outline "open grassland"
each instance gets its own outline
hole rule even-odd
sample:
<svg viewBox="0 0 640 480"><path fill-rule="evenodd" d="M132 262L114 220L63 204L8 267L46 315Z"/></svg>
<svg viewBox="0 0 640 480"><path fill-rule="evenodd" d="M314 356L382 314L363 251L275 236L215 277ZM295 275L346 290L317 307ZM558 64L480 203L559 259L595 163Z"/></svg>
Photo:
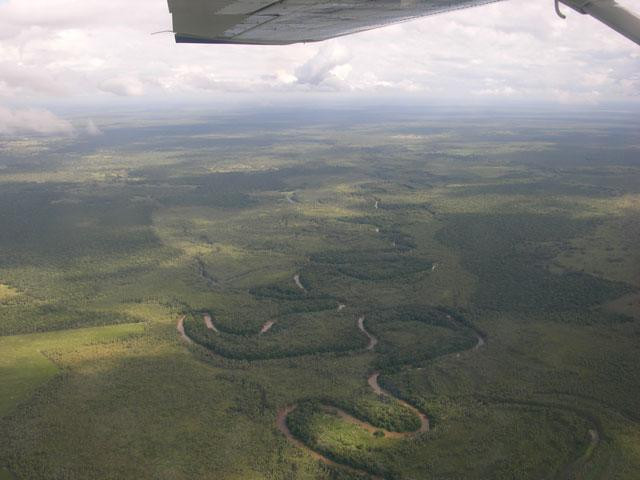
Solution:
<svg viewBox="0 0 640 480"><path fill-rule="evenodd" d="M29 398L35 389L60 372L55 363L56 357L81 346L97 344L114 343L133 336L143 334L143 324L127 324L104 327L87 328L71 331L0 337L0 415L4 415L17 405Z"/></svg>
<svg viewBox="0 0 640 480"><path fill-rule="evenodd" d="M350 111L340 118L310 117L298 112L174 119L105 117L102 137L0 142L0 479L213 479L219 480L490 479L635 480L640 469L640 302L640 167L637 119L601 114L597 118L430 116L409 110L372 116Z"/></svg>

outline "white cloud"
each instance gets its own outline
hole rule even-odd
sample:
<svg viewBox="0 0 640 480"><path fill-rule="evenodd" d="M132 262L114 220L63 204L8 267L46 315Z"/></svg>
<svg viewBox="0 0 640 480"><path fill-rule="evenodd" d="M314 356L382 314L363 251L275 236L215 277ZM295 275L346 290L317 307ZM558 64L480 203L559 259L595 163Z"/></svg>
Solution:
<svg viewBox="0 0 640 480"><path fill-rule="evenodd" d="M350 69L348 63L350 59L350 55L346 48L336 42L321 45L314 56L295 69L295 75L299 83L318 86L324 83L332 83L338 80L343 80Z"/></svg>
<svg viewBox="0 0 640 480"><path fill-rule="evenodd" d="M39 109L17 109L13 110L5 107L0 106L0 135L33 134L52 135L56 134L69 135L74 132L73 126L67 121L55 115L50 111Z"/></svg>
<svg viewBox="0 0 640 480"><path fill-rule="evenodd" d="M68 80L62 81L54 76L50 71L43 71L34 66L24 65L8 62L0 63L0 83L3 89L27 94L36 92L54 96L65 95L68 93Z"/></svg>
<svg viewBox="0 0 640 480"><path fill-rule="evenodd" d="M86 133L90 136L97 136L102 135L102 131L97 126L94 122L93 120L89 119L87 122L86 129Z"/></svg>
<svg viewBox="0 0 640 480"><path fill-rule="evenodd" d="M140 96L144 94L144 87L142 83L139 79L131 77L117 77L108 79L100 83L99 90L121 96Z"/></svg>
<svg viewBox="0 0 640 480"><path fill-rule="evenodd" d="M174 100L194 93L215 98L227 92L275 93L288 92L395 93L403 93L459 102L478 98L585 102L618 100L633 101L640 97L640 48L591 18L566 10L567 20L557 18L550 3L513 0L430 17L317 44L282 46L176 45L171 35L149 35L153 32L170 28L171 21L165 0L82 0L9 0L0 4L0 101L31 103L62 98L95 98L109 94ZM630 7L640 12L640 0L626 0Z"/></svg>

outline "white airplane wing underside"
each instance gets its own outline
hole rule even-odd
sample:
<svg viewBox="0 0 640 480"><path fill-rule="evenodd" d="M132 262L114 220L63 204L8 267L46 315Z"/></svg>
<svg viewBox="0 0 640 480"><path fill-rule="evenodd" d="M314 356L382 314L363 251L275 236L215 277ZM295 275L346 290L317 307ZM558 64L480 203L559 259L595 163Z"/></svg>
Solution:
<svg viewBox="0 0 640 480"><path fill-rule="evenodd" d="M237 43L260 44L286 44L319 41L425 16L491 2L497 0L283 0L279 1L267 0L169 0L169 8L173 17L173 30L179 43Z"/></svg>
<svg viewBox="0 0 640 480"><path fill-rule="evenodd" d="M319 41L439 13L490 3L499 0L278 0L167 0L173 20L173 32L178 43L216 43L277 45ZM621 7L613 0L559 0L580 12L592 15L640 45L640 19L632 13Z"/></svg>

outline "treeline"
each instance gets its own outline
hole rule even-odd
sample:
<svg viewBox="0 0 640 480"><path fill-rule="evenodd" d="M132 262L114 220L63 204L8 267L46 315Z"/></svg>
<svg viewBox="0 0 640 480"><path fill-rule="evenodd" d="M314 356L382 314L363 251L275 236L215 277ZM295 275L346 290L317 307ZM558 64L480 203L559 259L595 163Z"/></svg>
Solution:
<svg viewBox="0 0 640 480"><path fill-rule="evenodd" d="M347 167L324 165L319 165L311 167L303 166L297 166L279 169L271 169L263 171L237 172L219 172L207 174L191 175L178 175L173 165L168 166L152 166L133 170L129 173L129 177L142 177L146 182L167 184L173 186L180 186L184 185L194 187L203 191L229 194L268 191L287 191L288 186L285 181L289 177L324 175L332 175L346 172L351 170Z"/></svg>
<svg viewBox="0 0 640 480"><path fill-rule="evenodd" d="M401 252L405 252L416 249L417 245L411 236L400 231L400 230L393 228L389 229L381 229L380 234L391 243L395 246L395 249ZM429 268L431 268L432 262L429 263Z"/></svg>
<svg viewBox="0 0 640 480"><path fill-rule="evenodd" d="M221 332L238 336L251 337L255 336L267 321L274 321L274 325L269 332L273 333L279 331L282 320L295 315L302 315L321 312L333 312L337 310L338 301L331 298L311 298L296 300L282 300L275 302L265 302L253 308L240 308L232 312L222 313L216 313L216 307L206 308L194 316L202 318L204 314L212 314L217 329ZM186 311L191 310L187 305Z"/></svg>
<svg viewBox="0 0 640 480"><path fill-rule="evenodd" d="M465 318L451 310L440 307L429 306L413 304L401 305L381 310L377 310L370 313L369 317L377 323L381 323L393 321L412 321L417 322L454 329L459 328L459 319ZM452 313L457 316L453 317Z"/></svg>
<svg viewBox="0 0 640 480"><path fill-rule="evenodd" d="M229 359L250 361L276 359L319 354L355 352L364 349L366 340L354 330L352 335L338 329L325 332L331 338L324 338L313 335L305 335L302 328L289 328L280 330L279 335L269 335L259 336L255 334L242 336L225 333L217 333L206 328L201 318L188 317L185 321L185 331L192 340L216 354Z"/></svg>
<svg viewBox="0 0 640 480"><path fill-rule="evenodd" d="M615 188L599 185L582 184L571 182L566 182L556 179L547 179L540 181L499 183L484 185L478 185L466 186L460 189L456 193L457 196L461 196L470 197L480 195L516 195L531 196L535 195L546 196L552 195L567 196L584 196L594 198L604 198L616 196L620 193Z"/></svg>
<svg viewBox="0 0 640 480"><path fill-rule="evenodd" d="M334 406L350 413L355 417L361 419L378 428L394 432L414 432L420 428L420 419L410 410L396 401L385 396L376 399L370 398L360 398L347 400L343 399L322 399L322 402Z"/></svg>
<svg viewBox="0 0 640 480"><path fill-rule="evenodd" d="M341 445L335 450L327 448L318 442L318 434L313 427L318 424L317 419L321 412L321 405L318 401L308 400L299 403L296 409L287 416L287 426L293 435L314 450L318 451L328 458L340 464L348 466L352 468L369 472L374 475L382 476L386 479L393 480L397 478L384 468L382 464L374 461L367 454L368 452L349 450L347 446Z"/></svg>
<svg viewBox="0 0 640 480"><path fill-rule="evenodd" d="M436 236L443 243L458 247L462 255L464 267L480 278L474 298L475 306L496 311L552 312L567 310L582 310L633 291L629 285L600 278L581 272L552 273L548 268L549 260L556 252L569 247L568 240L587 232L596 225L593 221L579 220L554 215L513 214L506 215L461 214L448 216L446 226Z"/></svg>
<svg viewBox="0 0 640 480"><path fill-rule="evenodd" d="M433 262L414 256L408 256L393 252L372 250L370 251L336 251L317 253L310 256L311 261L321 265L329 265L338 272L344 275L361 280L386 280L430 270Z"/></svg>
<svg viewBox="0 0 640 480"><path fill-rule="evenodd" d="M369 327L371 331L380 341L378 348L379 355L375 361L375 369L385 372L394 372L408 366L420 366L424 361L448 354L467 350L473 347L477 342L477 337L482 336L465 317L455 310L444 307L435 307L416 305L405 305L374 312L369 315ZM389 344L385 339L385 330L392 324L410 322L448 329L452 333L445 340L427 348L422 343L399 346Z"/></svg>
<svg viewBox="0 0 640 480"><path fill-rule="evenodd" d="M476 295L477 305L483 308L495 310L545 311L549 313L564 310L580 310L603 303L634 291L632 287L619 282L613 282L579 272L569 272L561 274L554 274L541 267L531 266L522 266L522 258L513 258L513 261L499 269L483 274L483 282Z"/></svg>
<svg viewBox="0 0 640 480"><path fill-rule="evenodd" d="M388 375L381 374L378 378L378 384L385 390L390 393L395 397L401 399L423 412L428 412L423 399L417 394L410 389L402 390L390 379ZM429 418L430 426L433 426L433 415L430 413Z"/></svg>
<svg viewBox="0 0 640 480"><path fill-rule="evenodd" d="M50 304L38 306L26 304L28 305L3 305L0 309L0 336L43 332L79 328L141 322L142 319L125 313L95 310L81 310L54 304Z"/></svg>
<svg viewBox="0 0 640 480"><path fill-rule="evenodd" d="M378 207L383 210L395 212L402 212L420 210L426 211L432 215L437 215L436 211L432 204L428 203L393 203L381 202Z"/></svg>
<svg viewBox="0 0 640 480"><path fill-rule="evenodd" d="M291 285L282 283L274 284L263 286L254 287L249 290L250 294L257 298L262 299L291 300L304 300L309 298L309 294L305 291L294 285L292 279Z"/></svg>
<svg viewBox="0 0 640 480"><path fill-rule="evenodd" d="M286 186L283 181L284 176L280 170L275 170L248 172L225 172L187 176L173 176L169 168L165 169L152 168L139 169L133 176L144 176L150 181L162 181L172 185L186 185L193 186L200 190L227 194L241 192L245 193L249 192L283 190Z"/></svg>
<svg viewBox="0 0 640 480"><path fill-rule="evenodd" d="M316 289L310 290L302 290L291 281L255 287L249 289L249 293L259 300L268 300L273 302L279 316L297 313L301 314L308 313L332 310L336 309L341 300L329 295L323 294ZM300 278L301 283L306 284L305 278Z"/></svg>
<svg viewBox="0 0 640 480"><path fill-rule="evenodd" d="M376 359L374 364L376 369L387 373L396 372L407 367L420 367L427 360L431 360L446 355L471 349L476 343L475 337L468 335L463 336L458 336L448 339L446 343L436 346L433 350L425 352L419 348L390 349L381 350L380 354Z"/></svg>
<svg viewBox="0 0 640 480"><path fill-rule="evenodd" d="M341 221L362 225L370 225L378 229L378 233L386 240L395 245L395 249L400 252L405 252L415 249L417 245L412 236L401 231L398 225L387 226L383 225L385 222L381 218L377 217L364 216L362 217L345 217L338 219Z"/></svg>
<svg viewBox="0 0 640 480"><path fill-rule="evenodd" d="M282 304L278 305L280 315L300 314L325 311L330 310L335 310L337 307L338 301L329 297L324 297L322 298L314 298L296 301L282 302Z"/></svg>
<svg viewBox="0 0 640 480"><path fill-rule="evenodd" d="M164 195L159 196L158 199L162 204L168 207L181 206L202 206L222 208L234 208L238 209L251 207L257 205L258 201L250 195L245 193L229 191L215 191L203 186L200 186L194 189L184 192L178 194Z"/></svg>

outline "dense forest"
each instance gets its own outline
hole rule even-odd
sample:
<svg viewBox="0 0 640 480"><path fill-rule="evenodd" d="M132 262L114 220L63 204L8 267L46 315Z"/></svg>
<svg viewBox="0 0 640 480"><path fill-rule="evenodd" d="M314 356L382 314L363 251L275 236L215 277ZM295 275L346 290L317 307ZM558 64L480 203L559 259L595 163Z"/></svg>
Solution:
<svg viewBox="0 0 640 480"><path fill-rule="evenodd" d="M0 480L152 478L156 479L285 480L536 479L635 480L640 469L640 356L640 168L637 118L621 119L606 112L570 116L521 112L487 118L474 111L432 113L414 110L363 112L356 110L334 116L261 110L236 114L232 129L225 114L188 115L169 121L136 113L100 117L102 135L96 137L0 139Z"/></svg>

